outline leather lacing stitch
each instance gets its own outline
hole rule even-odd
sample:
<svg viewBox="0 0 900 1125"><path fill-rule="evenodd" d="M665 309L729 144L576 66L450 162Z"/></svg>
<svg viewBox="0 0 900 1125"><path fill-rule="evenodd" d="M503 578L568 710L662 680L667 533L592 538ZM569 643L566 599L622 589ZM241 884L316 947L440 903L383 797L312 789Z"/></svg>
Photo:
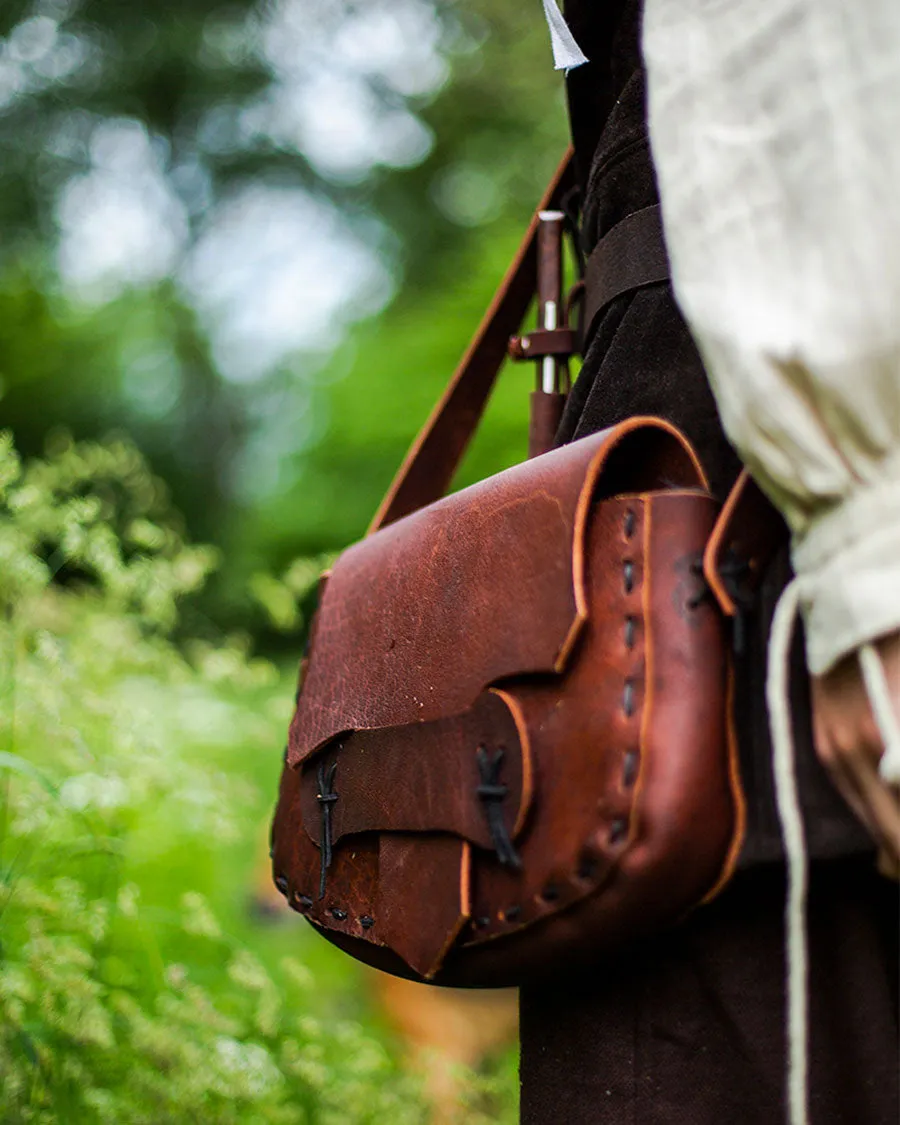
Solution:
<svg viewBox="0 0 900 1125"><path fill-rule="evenodd" d="M286 876L280 874L275 876L274 883L281 894L286 897L291 897L298 908L303 912L309 910L314 904L313 898L304 894L292 893L289 882ZM348 917L348 912L338 907L331 907L328 912L338 921L345 921ZM375 923L374 918L369 915L363 915L358 919L362 929L371 929Z"/></svg>
<svg viewBox="0 0 900 1125"><path fill-rule="evenodd" d="M480 778L476 793L484 808L493 845L500 865L521 869L521 860L512 843L506 828L503 812L503 802L508 792L508 787L500 781L500 773L505 753L503 748L498 748L492 759L485 745L477 747L476 756Z"/></svg>
<svg viewBox="0 0 900 1125"><path fill-rule="evenodd" d="M314 904L313 898L305 894L291 893L289 882L285 875L277 875L274 880L276 887L284 897L291 897L298 908L302 912L308 911ZM340 922L348 920L348 912L338 907L332 907L327 911L336 920ZM370 914L363 914L358 920L362 929L368 930L374 927L376 921Z"/></svg>
<svg viewBox="0 0 900 1125"><path fill-rule="evenodd" d="M623 760L621 777L623 788L629 789L634 785L639 771L640 759L639 751L633 748L626 750ZM626 675L623 687L622 702L622 710L626 718L630 720L635 716L636 702L635 674ZM629 819L619 817L611 823L608 837L610 845L614 846L620 843L627 837L629 826ZM627 651L632 652L635 648L637 636L637 618L631 613L625 615L624 626L624 643ZM631 596L635 589L635 567L632 559L626 558L623 562L623 589L626 596ZM629 507L624 514L623 531L626 541L633 540L637 524L636 513Z"/></svg>
<svg viewBox="0 0 900 1125"><path fill-rule="evenodd" d="M624 755L622 769L622 784L625 789L630 789L637 779L640 761L639 751L630 748ZM598 871L598 859L586 848L581 857L575 874L578 879L584 882L596 879ZM634 675L627 675L624 681L622 699L622 711L629 720L635 716L636 690ZM609 844L616 847L628 836L629 822L627 818L617 817L610 824L608 838ZM626 559L623 563L622 579L625 594L630 596L635 591L635 565L633 559ZM560 900L561 890L556 884L550 883L535 896L535 900L546 906ZM624 638L626 647L630 652L636 645L637 622L634 615L628 614L625 618ZM623 531L627 540L633 539L636 528L636 514L631 508L625 514ZM499 920L506 923L513 923L520 918L523 909L518 905L513 905L500 912ZM491 917L479 916L471 920L475 928L484 929L491 925ZM479 747L479 755L486 754L485 747ZM518 868L522 863L516 855Z"/></svg>
<svg viewBox="0 0 900 1125"><path fill-rule="evenodd" d="M499 780L505 751L499 747L492 757L483 744L476 751L480 780L476 793L484 808L498 861L505 866L521 869L521 859L510 839L503 815L503 803L509 788ZM338 796L334 789L337 764L333 763L328 770L320 763L317 776L318 788L316 798L322 808L320 901L325 896L327 873L332 861L331 809ZM632 748L623 755L622 780L625 789L634 785L639 768L639 753ZM635 717L636 691L634 676L625 677L622 699L623 712L628 719ZM611 822L608 840L613 847L622 842L628 834L628 820L619 816ZM581 860L576 874L581 881L596 878L597 859L586 853ZM623 588L626 595L632 595L635 587L635 566L632 559L623 562ZM636 644L637 619L631 614L625 616L625 644L630 651ZM561 893L556 884L549 884L536 897L546 904L557 902ZM512 924L520 918L523 909L517 903L501 911L501 920ZM625 513L624 530L626 539L633 538L636 526L635 513L630 509ZM346 921L347 911L335 907L328 912L338 921ZM297 896L297 902L306 910L314 904L309 896ZM358 919L364 929L373 928L374 920L369 914ZM708 587L689 603L693 608L708 596ZM488 917L472 919L477 927L483 928L491 924ZM287 880L280 876L276 882L283 894L288 892ZM692 572L702 575L702 563L692 564ZM744 574L747 564L727 573Z"/></svg>
<svg viewBox="0 0 900 1125"><path fill-rule="evenodd" d="M316 799L321 809L321 823L320 846L321 861L319 895L319 901L325 898L327 883L327 873L333 861L332 807L338 799L334 786L338 763L334 762L326 771L324 763L320 763L317 770L317 790ZM314 904L313 898L308 895L291 891L289 880L283 874L275 875L274 883L282 895L292 898L300 912L307 912ZM340 907L335 906L328 909L328 913L338 922L345 922L349 916L348 912ZM366 914L359 917L359 924L365 930L371 929L376 923L371 915Z"/></svg>
<svg viewBox="0 0 900 1125"><path fill-rule="evenodd" d="M315 797L321 808L321 838L320 843L321 861L319 895L320 901L325 897L327 874L332 862L332 806L339 798L334 789L334 781L338 764L334 762L326 772L324 763L319 764L317 773L318 791Z"/></svg>

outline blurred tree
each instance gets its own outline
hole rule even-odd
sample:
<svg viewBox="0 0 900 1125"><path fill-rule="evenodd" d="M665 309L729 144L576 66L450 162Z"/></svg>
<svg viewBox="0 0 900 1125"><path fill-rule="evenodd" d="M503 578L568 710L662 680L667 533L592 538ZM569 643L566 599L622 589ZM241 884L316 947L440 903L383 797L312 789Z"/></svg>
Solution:
<svg viewBox="0 0 900 1125"><path fill-rule="evenodd" d="M225 545L227 565L207 607L221 623L247 622L246 579L256 568L280 566L296 554L335 549L361 533L381 491L464 346L565 141L563 102L538 3L527 13L513 0L230 0L162 0L114 4L91 0L14 0L0 11L0 410L25 454L38 452L48 431L61 424L88 438L118 427L130 433L169 483L194 535ZM482 467L519 455L523 409L514 393L499 401L487 442L501 447Z"/></svg>
<svg viewBox="0 0 900 1125"><path fill-rule="evenodd" d="M0 58L0 149L4 168L0 217L6 232L6 255L15 247L8 236L52 236L58 195L72 176L90 168L90 138L103 119L129 118L142 122L151 134L165 143L169 171L196 160L201 150L201 128L205 116L219 106L229 106L235 112L266 89L272 77L245 30L253 5L243 1L224 5L213 0L158 0L152 4L105 3L100 0L11 0L0 13L0 33L5 40ZM241 171L241 153L203 152L203 169L218 184ZM191 210L189 189L181 191Z"/></svg>
<svg viewBox="0 0 900 1125"><path fill-rule="evenodd" d="M26 237L53 238L59 194L74 176L91 168L91 143L106 120L139 121L160 148L165 174L192 224L200 223L216 200L234 184L270 176L324 193L347 207L374 200L384 215L402 227L411 259L425 259L445 241L446 229L434 221L433 188L445 202L445 221L475 226L499 214L505 201L533 188L559 114L558 86L550 69L547 39L537 4L529 17L514 0L412 0L390 5L382 0L173 0L111 4L102 0L10 0L0 12L0 155L3 170L0 210L7 259ZM395 134L407 111L420 114L437 142L417 172L394 178L389 168L416 164L428 153L428 134L404 145L383 130L381 150L361 155L354 125L347 125L347 101L366 94L374 122L394 113ZM310 104L291 112L283 103L290 94Z"/></svg>
<svg viewBox="0 0 900 1125"><path fill-rule="evenodd" d="M472 0L443 9L446 18L462 18L473 50L455 55L450 83L422 112L436 138L429 156L413 169L369 178L374 202L401 237L402 280L398 296L380 317L358 326L312 380L313 433L292 453L282 454L291 467L281 474L280 486L257 500L238 525L260 558L285 563L293 556L334 550L362 534L406 449L443 388L513 254L529 216L566 143L567 130L561 82L552 69L547 34L537 4L530 20L512 0ZM525 457L527 396L534 371L529 363L513 370L501 381L480 434L459 476L463 484ZM298 366L298 383L303 381L303 360Z"/></svg>

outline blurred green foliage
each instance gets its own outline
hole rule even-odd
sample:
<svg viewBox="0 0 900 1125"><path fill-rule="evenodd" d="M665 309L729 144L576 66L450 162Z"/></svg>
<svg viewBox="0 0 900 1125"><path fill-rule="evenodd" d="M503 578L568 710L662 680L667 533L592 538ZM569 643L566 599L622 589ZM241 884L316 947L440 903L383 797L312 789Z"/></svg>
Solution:
<svg viewBox="0 0 900 1125"><path fill-rule="evenodd" d="M538 3L527 11L515 0L403 0L433 42L434 81L412 82L413 65L352 75L378 117L414 122L423 145L407 156L376 153L356 169L330 160L349 141L328 97L313 107L316 130L287 135L258 123L292 80L310 97L306 73L346 80L342 28L392 4L384 0L141 0L7 0L0 9L0 421L16 438L0 445L0 1071L3 1122L305 1122L310 1123L425 1122L425 1102L366 1000L356 968L298 925L262 929L246 910L275 788L295 677L251 652L297 658L316 574L330 556L362 533L408 444L432 407L489 299L567 139L563 101ZM317 334L243 380L223 369L220 325L187 279L193 252L242 192L258 185L310 200L381 262L381 289L335 314ZM184 224L167 266L91 290L66 275L66 233L111 129L145 140L164 189ZM504 379L460 477L469 481L523 456L529 368ZM515 1059L510 1054L489 1077L467 1080L467 1125L515 1120ZM271 38L292 11L298 61L276 64ZM114 247L116 228L93 235Z"/></svg>
<svg viewBox="0 0 900 1125"><path fill-rule="evenodd" d="M79 439L126 431L167 481L193 535L222 547L226 562L204 596L204 610L218 626L266 629L245 593L252 574L340 547L361 534L406 447L441 390L514 250L518 236L566 141L562 86L553 70L539 4L527 19L516 0L415 0L437 23L435 55L445 70L444 80L426 91L404 93L377 75L364 76L367 92L384 111L412 113L430 139L430 148L404 168L377 162L352 176L311 159L301 138L290 143L247 125L248 115L285 82L264 51L265 31L285 3L208 0L122 5L83 0L22 0L0 12L0 17L0 211L0 414L26 456L40 453L48 433L63 425ZM61 198L91 167L93 146L107 123L136 122L151 138L166 183L189 223L181 261L227 201L248 184L287 187L336 208L340 224L380 254L396 297L379 316L321 326L332 343L298 348L248 384L227 379L217 365L210 337L216 326L193 310L191 296L175 274L86 301L56 274ZM519 370L493 410L473 473L509 462L522 454L529 371ZM378 4L303 0L301 33L314 69L346 19ZM324 152L346 144L338 119ZM328 62L341 77L340 52Z"/></svg>
<svg viewBox="0 0 900 1125"><path fill-rule="evenodd" d="M430 1118L419 1088L367 1011L360 977L349 963L299 923L270 931L255 924L246 906L260 855L261 829L281 761L271 750L284 737L292 686L266 661L251 658L240 644L173 646L179 603L203 583L216 552L186 545L161 487L133 446L57 443L52 455L23 469L6 434L0 446L0 1075L3 1123L301 1123L305 1125L423 1125ZM515 1099L509 1078L468 1082L466 1122L512 1120Z"/></svg>

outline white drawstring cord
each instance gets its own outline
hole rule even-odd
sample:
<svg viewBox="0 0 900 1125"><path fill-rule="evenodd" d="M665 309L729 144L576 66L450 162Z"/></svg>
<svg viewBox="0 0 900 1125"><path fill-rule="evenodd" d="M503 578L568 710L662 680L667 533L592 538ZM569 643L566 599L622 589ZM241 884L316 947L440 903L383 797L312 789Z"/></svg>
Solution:
<svg viewBox="0 0 900 1125"><path fill-rule="evenodd" d="M884 752L879 765L879 772L884 781L890 784L900 784L900 724L893 703L882 660L873 645L865 644L859 651L859 659L865 685L876 723L884 745Z"/></svg>
<svg viewBox="0 0 900 1125"><path fill-rule="evenodd" d="M774 617L770 639L766 691L771 730L775 792L787 860L787 893L785 915L788 1019L787 1023L788 1055L787 1075L788 1117L790 1125L808 1125L807 1083L808 1075L808 954L806 930L806 908L808 873L807 855L798 792L789 700L790 650L799 605L800 587L796 578L786 588L779 601Z"/></svg>
<svg viewBox="0 0 900 1125"><path fill-rule="evenodd" d="M572 34L558 5L557 0L543 0L544 10L550 31L555 69L568 71L589 62Z"/></svg>
<svg viewBox="0 0 900 1125"><path fill-rule="evenodd" d="M808 862L798 791L789 699L790 649L800 602L800 583L795 578L783 592L775 613L770 640L766 692L772 738L775 793L787 860L788 886L785 916L788 1008L788 1118L790 1125L808 1125L808 952L805 917L808 881ZM882 661L873 644L864 644L858 656L865 686L884 748L879 770L884 781L900 785L900 726Z"/></svg>

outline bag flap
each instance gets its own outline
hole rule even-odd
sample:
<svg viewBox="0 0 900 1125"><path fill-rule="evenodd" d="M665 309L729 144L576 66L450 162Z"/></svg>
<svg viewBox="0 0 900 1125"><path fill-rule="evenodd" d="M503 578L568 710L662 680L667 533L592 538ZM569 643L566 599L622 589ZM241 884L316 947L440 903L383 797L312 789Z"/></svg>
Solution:
<svg viewBox="0 0 900 1125"><path fill-rule="evenodd" d="M344 552L327 578L313 627L309 656L290 733L287 762L295 767L332 739L347 732L429 721L466 711L485 687L516 675L562 672L587 616L584 555L586 526L593 501L624 492L676 487L705 487L704 475L688 443L673 426L655 419L636 418L516 466L388 525Z"/></svg>

